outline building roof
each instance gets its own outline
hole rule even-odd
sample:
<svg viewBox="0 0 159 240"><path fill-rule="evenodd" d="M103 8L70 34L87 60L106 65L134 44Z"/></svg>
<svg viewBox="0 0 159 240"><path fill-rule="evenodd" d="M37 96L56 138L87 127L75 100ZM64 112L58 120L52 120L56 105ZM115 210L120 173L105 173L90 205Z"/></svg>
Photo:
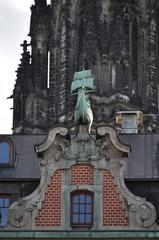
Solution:
<svg viewBox="0 0 159 240"><path fill-rule="evenodd" d="M40 143L44 140L46 136L44 135L1 135L1 137L6 136L4 137L8 137L12 139L14 144L15 144L14 154L15 158L14 157L15 162L13 167L1 167L0 170L0 179L6 180L6 179L10 180L11 179L17 180L32 179L39 179L40 177L39 161L38 160L34 149L34 145Z"/></svg>
<svg viewBox="0 0 159 240"><path fill-rule="evenodd" d="M159 178L159 134L155 134L151 133L149 134L124 134L120 135L120 139L125 143L131 145L131 151L127 165L126 169L125 176L130 179L155 179Z"/></svg>
<svg viewBox="0 0 159 240"><path fill-rule="evenodd" d="M131 152L128 159L125 173L125 177L131 180L132 179L146 180L151 179L155 180L159 178L159 134L154 134L120 134L119 138L120 138L122 142L131 145ZM0 167L0 180L12 180L10 179L18 180L39 179L40 177L39 161L37 157L34 149L34 145L42 143L46 137L46 135L1 135L1 137L8 137L12 139L15 145L15 162L13 167Z"/></svg>

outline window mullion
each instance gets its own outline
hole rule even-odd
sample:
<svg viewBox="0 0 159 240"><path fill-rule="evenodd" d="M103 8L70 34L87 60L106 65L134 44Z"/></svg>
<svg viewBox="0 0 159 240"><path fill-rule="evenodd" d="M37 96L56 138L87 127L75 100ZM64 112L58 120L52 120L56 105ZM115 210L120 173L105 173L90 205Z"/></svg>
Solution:
<svg viewBox="0 0 159 240"><path fill-rule="evenodd" d="M85 194L85 198L84 211L84 222L86 225L86 196Z"/></svg>
<svg viewBox="0 0 159 240"><path fill-rule="evenodd" d="M78 202L78 224L80 224L80 197ZM78 196L79 197L79 196Z"/></svg>

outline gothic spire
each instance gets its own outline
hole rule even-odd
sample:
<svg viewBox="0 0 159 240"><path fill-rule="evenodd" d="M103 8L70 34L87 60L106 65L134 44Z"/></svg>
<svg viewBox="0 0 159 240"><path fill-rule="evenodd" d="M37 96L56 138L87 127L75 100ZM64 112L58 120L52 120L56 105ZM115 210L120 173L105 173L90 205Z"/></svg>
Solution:
<svg viewBox="0 0 159 240"><path fill-rule="evenodd" d="M43 7L48 5L47 4L46 0L34 0L35 4L35 6L39 7Z"/></svg>
<svg viewBox="0 0 159 240"><path fill-rule="evenodd" d="M26 67L24 66L29 65L30 61L30 54L27 48L27 47L31 45L29 44L28 44L26 40L24 40L23 44L20 45L23 47L23 50L21 62L21 67Z"/></svg>

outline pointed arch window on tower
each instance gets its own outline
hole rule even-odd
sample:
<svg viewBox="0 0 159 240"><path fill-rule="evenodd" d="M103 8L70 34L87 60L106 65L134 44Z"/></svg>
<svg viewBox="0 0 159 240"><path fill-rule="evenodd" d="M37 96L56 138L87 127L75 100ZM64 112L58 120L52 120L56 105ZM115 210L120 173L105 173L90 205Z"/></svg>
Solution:
<svg viewBox="0 0 159 240"><path fill-rule="evenodd" d="M137 18L134 17L134 19L132 27L132 60L133 64L132 65L133 79L133 83L134 95L137 95L138 93L138 33L139 35L138 30L138 22Z"/></svg>
<svg viewBox="0 0 159 240"><path fill-rule="evenodd" d="M48 63L47 76L47 87L49 90L50 84L50 49L48 52Z"/></svg>
<svg viewBox="0 0 159 240"><path fill-rule="evenodd" d="M116 85L116 66L114 62L112 65L112 74L111 72L112 78L112 89L115 89Z"/></svg>
<svg viewBox="0 0 159 240"><path fill-rule="evenodd" d="M129 40L130 34L130 25L129 16L130 18L128 11L124 13L124 27L125 41L125 47L127 52L129 52L129 44L130 38Z"/></svg>

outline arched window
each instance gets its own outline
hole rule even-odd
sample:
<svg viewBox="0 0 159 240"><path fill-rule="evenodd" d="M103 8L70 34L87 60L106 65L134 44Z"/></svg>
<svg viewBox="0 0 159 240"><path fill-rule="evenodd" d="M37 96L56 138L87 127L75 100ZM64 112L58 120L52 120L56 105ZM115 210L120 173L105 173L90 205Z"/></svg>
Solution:
<svg viewBox="0 0 159 240"><path fill-rule="evenodd" d="M5 164L9 163L9 144L6 142L0 142L0 163L2 164L4 164L7 163Z"/></svg>
<svg viewBox="0 0 159 240"><path fill-rule="evenodd" d="M8 138L6 138L0 137L0 165L11 165L13 162L13 145L12 141Z"/></svg>
<svg viewBox="0 0 159 240"><path fill-rule="evenodd" d="M92 192L88 191L75 191L71 193L71 225L80 226L78 225L86 226L93 225L93 221L94 203L94 196Z"/></svg>

